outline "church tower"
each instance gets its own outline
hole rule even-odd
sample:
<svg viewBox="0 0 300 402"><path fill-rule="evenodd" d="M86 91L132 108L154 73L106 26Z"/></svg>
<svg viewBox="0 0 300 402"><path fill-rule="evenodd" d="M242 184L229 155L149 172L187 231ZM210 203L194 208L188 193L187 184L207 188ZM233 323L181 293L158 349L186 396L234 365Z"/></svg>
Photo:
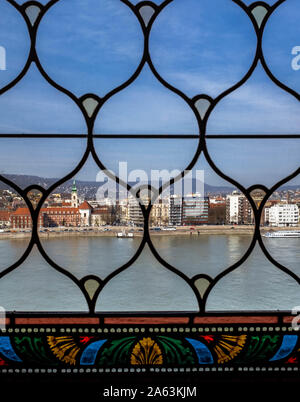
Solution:
<svg viewBox="0 0 300 402"><path fill-rule="evenodd" d="M79 203L78 201L78 197L76 185L75 181L74 179L73 183L71 195L71 207L74 208L78 208Z"/></svg>

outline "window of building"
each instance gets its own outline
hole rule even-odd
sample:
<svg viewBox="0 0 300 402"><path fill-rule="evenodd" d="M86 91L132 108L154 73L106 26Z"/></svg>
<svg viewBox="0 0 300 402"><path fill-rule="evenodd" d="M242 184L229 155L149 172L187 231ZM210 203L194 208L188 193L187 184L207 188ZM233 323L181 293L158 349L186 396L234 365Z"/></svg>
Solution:
<svg viewBox="0 0 300 402"><path fill-rule="evenodd" d="M6 22L0 25L0 46L6 47L12 61L10 68L0 70L0 146L1 194L12 188L12 196L5 199L3 208L17 214L18 208L25 210L24 216L9 218L13 227L12 240L0 239L10 250L0 278L0 304L12 311L47 311L125 314L140 312L202 314L221 312L290 311L299 303L299 234L300 176L299 159L300 141L299 68L298 51L300 29L296 17L299 8L294 0L262 2L210 0L181 0L148 2L88 0L88 8L79 0L42 2L2 1L0 11ZM18 232L32 222L32 228L22 242L17 242ZM88 202L82 219L72 201ZM292 239L284 236L288 226L295 233ZM79 227L71 231L66 228L71 220ZM104 212L96 219L93 213L98 207ZM19 257L13 263L10 258L16 250ZM62 220L57 215L70 215L70 219Z"/></svg>

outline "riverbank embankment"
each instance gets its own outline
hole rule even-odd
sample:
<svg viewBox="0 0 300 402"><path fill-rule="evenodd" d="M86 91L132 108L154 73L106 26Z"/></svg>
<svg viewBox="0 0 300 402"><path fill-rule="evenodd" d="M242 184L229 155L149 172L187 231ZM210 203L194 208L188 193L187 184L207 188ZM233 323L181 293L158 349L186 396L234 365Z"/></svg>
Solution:
<svg viewBox="0 0 300 402"><path fill-rule="evenodd" d="M123 226L109 226L111 227L97 228L86 228L72 229L68 228L41 229L39 232L39 237L43 239L48 238L79 237L116 237L120 233L126 236L127 233L132 233L133 237L143 237L143 228L131 228ZM252 235L254 231L254 225L206 225L208 226L181 227L177 227L176 230L168 229L150 229L150 236L183 236L206 235L210 234L215 235ZM0 232L0 239L25 239L31 237L31 231L14 230L9 232ZM271 231L294 230L299 230L299 227L284 228L270 227L262 227L261 232L263 233Z"/></svg>

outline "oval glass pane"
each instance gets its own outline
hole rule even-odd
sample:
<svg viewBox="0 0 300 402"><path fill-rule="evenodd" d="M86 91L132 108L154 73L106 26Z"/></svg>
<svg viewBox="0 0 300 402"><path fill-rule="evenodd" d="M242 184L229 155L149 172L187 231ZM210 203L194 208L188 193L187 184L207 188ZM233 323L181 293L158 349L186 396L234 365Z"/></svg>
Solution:
<svg viewBox="0 0 300 402"><path fill-rule="evenodd" d="M259 63L252 75L245 84L221 100L216 106L209 117L207 127L207 134L226 134L242 135L245 134L257 135L292 134L299 134L300 116L300 105L297 99L274 84L269 78Z"/></svg>
<svg viewBox="0 0 300 402"><path fill-rule="evenodd" d="M280 187L270 196L265 205L262 213L261 232L263 242L267 250L276 261L293 272L300 277L300 219L299 202L300 178L298 174L292 181L286 183Z"/></svg>
<svg viewBox="0 0 300 402"><path fill-rule="evenodd" d="M147 311L198 311L197 300L192 290L184 280L161 265L154 257L147 246L134 264L110 280L100 293L96 305L96 311L100 312L124 312Z"/></svg>
<svg viewBox="0 0 300 402"><path fill-rule="evenodd" d="M194 168L187 172L184 178L180 180L165 191L159 199L153 205L150 217L150 232L152 243L161 257L167 262L191 278L200 274L206 274L213 278L227 268L239 261L246 252L252 241L254 229L254 215L250 204L246 197L238 191L233 185L218 177L202 156Z"/></svg>
<svg viewBox="0 0 300 402"><path fill-rule="evenodd" d="M128 6L120 2L108 2L104 0L91 0L86 4L79 0L74 0L70 2L58 2L52 6L43 19L39 27L37 37L37 50L38 56L47 74L58 84L71 91L77 96L92 92L102 96L127 81L133 74L139 65L143 51L143 36L139 22Z"/></svg>
<svg viewBox="0 0 300 402"><path fill-rule="evenodd" d="M103 165L114 173L118 177L126 180L131 186L151 183L156 189L159 176L163 183L168 181L172 178L176 177L189 166L195 155L198 147L198 140L192 139L128 139L124 138L114 139L94 139L94 144L98 157Z"/></svg>
<svg viewBox="0 0 300 402"><path fill-rule="evenodd" d="M62 311L66 312L81 311L87 311L88 309L86 301L80 289L68 278L51 267L43 258L35 247L34 247L31 253L20 267L1 278L0 285L0 305L4 307L6 311Z"/></svg>
<svg viewBox="0 0 300 402"><path fill-rule="evenodd" d="M45 251L54 262L79 278L92 274L104 279L114 271L126 263L133 257L141 243L144 225L142 211L137 202L130 198L127 192L118 185L103 172L102 173L91 157L75 177L58 186L47 199L41 209L39 217L40 221L39 237Z"/></svg>
<svg viewBox="0 0 300 402"><path fill-rule="evenodd" d="M84 118L78 106L67 96L50 85L42 76L35 65L33 64L23 79L15 86L7 92L0 96L0 133L11 134L86 134L87 130Z"/></svg>
<svg viewBox="0 0 300 402"><path fill-rule="evenodd" d="M139 76L131 85L115 95L106 102L101 109L95 122L94 134L139 134L143 135L148 134L178 134L182 135L189 134L198 134L199 130L196 117L190 107L181 97L164 87L155 77L146 64Z"/></svg>
<svg viewBox="0 0 300 402"><path fill-rule="evenodd" d="M249 187L256 184L261 184L270 187L291 174L299 168L299 161L300 139L238 139L214 139L210 138L206 141L209 154L215 164L225 174L237 181L245 187Z"/></svg>
<svg viewBox="0 0 300 402"><path fill-rule="evenodd" d="M248 259L239 267L221 279L214 287L207 298L206 311L276 311L280 310L287 311L291 311L293 307L299 305L300 286L294 279L276 267L267 259L258 245L257 245Z"/></svg>
<svg viewBox="0 0 300 402"><path fill-rule="evenodd" d="M299 4L296 0L291 0L283 3L272 13L264 30L263 41L263 53L268 66L271 71L281 82L294 90L298 93L300 93L300 47L299 38L300 32L299 21L300 17Z"/></svg>
<svg viewBox="0 0 300 402"><path fill-rule="evenodd" d="M188 0L171 2L163 9L154 22L150 35L150 52L153 63L159 74L170 84L182 91L190 97L203 93L215 97L240 81L249 69L254 59L256 48L256 37L252 23L242 8L232 2L225 2L221 0Z"/></svg>
<svg viewBox="0 0 300 402"><path fill-rule="evenodd" d="M1 271L11 266L19 260L26 250L31 239L32 231L32 218L28 207L21 195L15 190L5 183L0 181L0 269Z"/></svg>
<svg viewBox="0 0 300 402"><path fill-rule="evenodd" d="M74 170L84 156L87 139L77 138L6 138L0 138L0 168L2 171L2 175L12 181L23 189L31 185L38 185L46 189Z"/></svg>
<svg viewBox="0 0 300 402"><path fill-rule="evenodd" d="M25 21L20 13L10 4L8 2L2 1L0 5L0 88L4 87L13 81L21 72L25 66L30 50L30 39L27 27Z"/></svg>

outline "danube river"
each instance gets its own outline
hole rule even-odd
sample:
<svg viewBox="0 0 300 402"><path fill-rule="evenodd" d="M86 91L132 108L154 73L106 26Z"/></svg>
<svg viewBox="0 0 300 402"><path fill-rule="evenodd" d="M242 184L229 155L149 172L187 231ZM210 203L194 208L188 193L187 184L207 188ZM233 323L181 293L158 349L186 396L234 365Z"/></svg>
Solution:
<svg viewBox="0 0 300 402"><path fill-rule="evenodd" d="M118 275L114 277L103 287L96 305L96 311L198 311L197 302L193 291L183 279L160 264L153 256L147 245L141 254L133 264ZM300 287L296 281L268 261L257 244L248 260L217 282L207 299L206 309L210 311L247 310L289 310L300 305ZM46 262L35 247L24 263L14 271L4 276L0 281L0 305L10 311L87 311L86 302L80 291L71 280L54 269ZM167 263L181 271L190 279L199 274L206 274L214 278L226 269L239 261L250 245L252 236L244 234L211 235L204 234L197 236L153 236L152 241L159 254ZM42 240L43 247L54 262L67 270L80 279L89 274L97 275L103 280L115 270L126 263L135 255L142 238L90 237L82 235L77 237L51 238ZM272 257L300 276L300 238L276 238L270 239L264 238L264 242ZM21 257L28 243L28 239L1 239L0 244L0 265L1 271L12 264Z"/></svg>

